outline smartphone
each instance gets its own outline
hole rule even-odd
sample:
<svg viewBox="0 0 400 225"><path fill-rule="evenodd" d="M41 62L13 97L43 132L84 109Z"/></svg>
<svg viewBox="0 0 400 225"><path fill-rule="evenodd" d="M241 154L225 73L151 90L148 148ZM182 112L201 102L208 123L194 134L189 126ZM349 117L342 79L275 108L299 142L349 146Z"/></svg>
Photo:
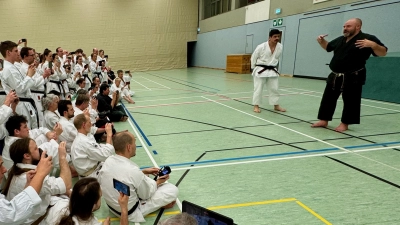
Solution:
<svg viewBox="0 0 400 225"><path fill-rule="evenodd" d="M124 72L129 74L130 72L131 71L126 71Z"/></svg>
<svg viewBox="0 0 400 225"><path fill-rule="evenodd" d="M105 58L108 58L108 55L104 55Z"/></svg>
<svg viewBox="0 0 400 225"><path fill-rule="evenodd" d="M157 176L153 179L156 180L157 180L158 177L164 176L171 173L171 170L169 166L165 166L161 167L159 171Z"/></svg>
<svg viewBox="0 0 400 225"><path fill-rule="evenodd" d="M52 69L52 63L51 60L48 64L48 68Z"/></svg>
<svg viewBox="0 0 400 225"><path fill-rule="evenodd" d="M40 159L41 157L41 156L43 152L43 151L40 147L39 149ZM45 158L49 157L48 156L48 154L45 154Z"/></svg>
<svg viewBox="0 0 400 225"><path fill-rule="evenodd" d="M76 53L74 52L70 52L71 55L74 55Z"/></svg>
<svg viewBox="0 0 400 225"><path fill-rule="evenodd" d="M114 188L120 192L121 192L125 195L130 196L130 190L129 186L113 178L113 184Z"/></svg>
<svg viewBox="0 0 400 225"><path fill-rule="evenodd" d="M27 39L21 39L22 42L27 42Z"/></svg>
<svg viewBox="0 0 400 225"><path fill-rule="evenodd" d="M84 68L87 69L88 68L88 64L84 65Z"/></svg>

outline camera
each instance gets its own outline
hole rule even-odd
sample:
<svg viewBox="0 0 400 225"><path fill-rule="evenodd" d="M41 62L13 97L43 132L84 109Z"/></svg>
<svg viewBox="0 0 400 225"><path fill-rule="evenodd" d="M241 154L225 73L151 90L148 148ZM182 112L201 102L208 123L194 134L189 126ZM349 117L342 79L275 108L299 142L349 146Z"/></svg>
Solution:
<svg viewBox="0 0 400 225"><path fill-rule="evenodd" d="M71 55L74 55L76 53L74 52L70 52Z"/></svg>
<svg viewBox="0 0 400 225"><path fill-rule="evenodd" d="M41 156L43 152L44 151L40 148L39 147L39 152L40 158ZM48 154L45 154L45 158L49 157L48 156Z"/></svg>
<svg viewBox="0 0 400 225"><path fill-rule="evenodd" d="M23 42L27 42L27 39L24 38L20 40Z"/></svg>
<svg viewBox="0 0 400 225"><path fill-rule="evenodd" d="M108 58L108 55L104 55L105 58Z"/></svg>
<svg viewBox="0 0 400 225"><path fill-rule="evenodd" d="M165 166L161 167L159 171L157 176L153 179L156 180L157 180L158 177L164 176L171 173L171 170L169 166Z"/></svg>
<svg viewBox="0 0 400 225"><path fill-rule="evenodd" d="M129 70L124 72L127 73L129 74L131 72Z"/></svg>

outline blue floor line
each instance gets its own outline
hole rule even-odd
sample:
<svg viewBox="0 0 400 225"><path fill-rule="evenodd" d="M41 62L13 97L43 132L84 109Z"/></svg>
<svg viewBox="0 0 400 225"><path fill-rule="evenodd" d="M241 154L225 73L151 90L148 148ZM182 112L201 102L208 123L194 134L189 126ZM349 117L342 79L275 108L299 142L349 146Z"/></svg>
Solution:
<svg viewBox="0 0 400 225"><path fill-rule="evenodd" d="M141 129L139 125L136 122L131 114L127 109L123 103L122 104L122 105L124 109L132 121L138 129L142 136L145 140L148 146L152 146L152 145L144 133Z"/></svg>
<svg viewBox="0 0 400 225"><path fill-rule="evenodd" d="M279 153L269 154L250 156L240 157L211 160L198 161L194 162L179 163L173 164L169 164L167 165L171 167L174 166L182 166L189 165L204 164L218 162L224 162L237 160L250 159L263 158L279 156L296 155L306 154L310 153L323 152L338 150L340 150L337 148L326 148L322 149L310 150L291 152ZM395 144L399 144L400 142L387 142L383 143L369 144L364 145L350 146L346 146L342 148L351 149L360 148L368 146L369 147L374 146L378 146ZM142 167L142 169L146 168L150 168L148 167Z"/></svg>

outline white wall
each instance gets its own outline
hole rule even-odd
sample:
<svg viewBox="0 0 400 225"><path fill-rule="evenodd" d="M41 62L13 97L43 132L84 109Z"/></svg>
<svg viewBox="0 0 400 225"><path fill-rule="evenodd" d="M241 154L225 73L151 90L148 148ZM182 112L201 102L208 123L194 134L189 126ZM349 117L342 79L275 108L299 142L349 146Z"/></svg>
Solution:
<svg viewBox="0 0 400 225"><path fill-rule="evenodd" d="M250 5L245 7L246 8L245 23L246 24L263 21L269 19L270 5L270 0L264 0L266 1L259 2L255 4Z"/></svg>

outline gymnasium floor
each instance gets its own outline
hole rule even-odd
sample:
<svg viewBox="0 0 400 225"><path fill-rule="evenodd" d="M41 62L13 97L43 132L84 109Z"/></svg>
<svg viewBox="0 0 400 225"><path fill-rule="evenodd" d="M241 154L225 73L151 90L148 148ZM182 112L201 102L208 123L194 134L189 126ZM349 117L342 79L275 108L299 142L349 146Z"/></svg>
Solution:
<svg viewBox="0 0 400 225"><path fill-rule="evenodd" d="M328 128L310 128L311 123L315 121L325 82L320 80L280 77L280 104L288 110L285 114L273 111L265 95L261 114L252 113L252 78L250 74L239 75L217 70L197 68L134 73L131 87L136 93L134 99L137 104L124 104L132 116L129 122L116 124L117 130L129 129L137 138L137 156L131 159L142 167L170 165L172 170L169 182L179 186L179 202L186 200L231 217L238 225L279 224L400 224L399 202L400 196L400 136L399 121L400 105L396 104L363 99L361 125L353 125L347 133L338 133L333 130L340 122L342 102L338 102L336 113ZM156 212L146 217L146 224L153 224L160 215L161 220L179 212L179 203L172 209L166 210L162 213ZM108 216L112 217L112 224L119 224L118 219L109 212L103 199L102 207L94 214L101 221Z"/></svg>

